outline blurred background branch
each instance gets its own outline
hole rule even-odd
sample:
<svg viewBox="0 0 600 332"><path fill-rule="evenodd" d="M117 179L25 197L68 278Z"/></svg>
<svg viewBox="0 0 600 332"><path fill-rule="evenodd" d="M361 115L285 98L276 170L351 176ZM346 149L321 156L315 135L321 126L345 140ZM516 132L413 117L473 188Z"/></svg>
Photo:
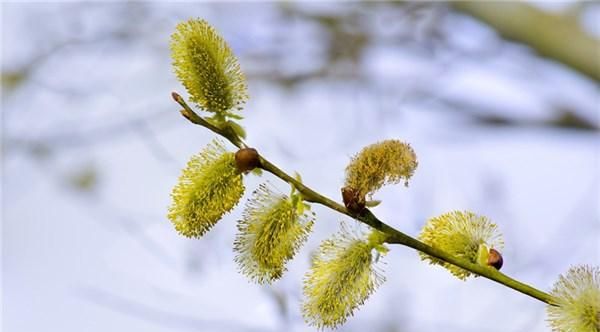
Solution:
<svg viewBox="0 0 600 332"><path fill-rule="evenodd" d="M538 9L526 3L510 1L503 2L497 1L461 1L452 3L455 8L480 20L492 27L505 38L529 45L541 55L556 60L576 70L600 83L600 41L589 34L582 28L577 18L567 14L555 14Z"/></svg>

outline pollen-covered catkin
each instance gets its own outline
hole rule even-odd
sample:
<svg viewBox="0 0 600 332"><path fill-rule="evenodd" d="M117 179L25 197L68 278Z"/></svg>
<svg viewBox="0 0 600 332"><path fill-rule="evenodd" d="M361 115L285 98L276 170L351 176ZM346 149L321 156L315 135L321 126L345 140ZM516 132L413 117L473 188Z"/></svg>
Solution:
<svg viewBox="0 0 600 332"><path fill-rule="evenodd" d="M266 184L261 184L246 205L242 220L238 224L238 232L234 244L234 250L237 254L235 260L238 264L242 273L260 284L269 283L280 278L286 269L285 264L291 259L306 240L312 228L314 221L313 214L299 211L291 198L277 193Z"/></svg>
<svg viewBox="0 0 600 332"><path fill-rule="evenodd" d="M363 199L367 195L371 195L384 185L398 183L403 180L406 182L411 178L418 164L416 156L413 150L409 145L398 140L386 140L368 146L364 148L356 155L351 160L346 169L345 187L355 191L359 199Z"/></svg>
<svg viewBox="0 0 600 332"><path fill-rule="evenodd" d="M192 19L177 25L176 30L172 35L170 45L175 73L190 95L190 99L201 108L206 111L215 113L224 116L233 116L234 112L242 108L248 97L245 77L241 70L237 59L223 38L204 20Z"/></svg>
<svg viewBox="0 0 600 332"><path fill-rule="evenodd" d="M364 234L355 234L343 224L342 231L331 239L325 240L321 245L313 260L311 269L305 277L303 290L305 298L303 304L303 315L306 322L318 328L328 327L332 328L343 324L356 308L364 303L367 299L385 279L376 265L378 261L379 254L385 254L388 250L383 244L385 236L374 229L369 237Z"/></svg>
<svg viewBox="0 0 600 332"><path fill-rule="evenodd" d="M479 263L479 257L483 248L487 259L489 249L501 250L503 246L502 236L498 230L497 225L493 223L486 218L467 211L454 211L431 219L427 221L419 236L419 240L431 246L442 250L450 254L467 260L472 263ZM435 264L443 266L459 279L464 280L473 274L461 268L428 255L424 253L420 252L421 259L428 260L431 264Z"/></svg>
<svg viewBox="0 0 600 332"><path fill-rule="evenodd" d="M179 233L187 237L200 237L213 227L224 215L235 207L243 194L245 188L243 184L241 172L237 169L234 158L234 154L225 150L221 142L215 140L198 154L192 157L180 176L178 182L171 193L172 203L169 209L168 217Z"/></svg>
<svg viewBox="0 0 600 332"><path fill-rule="evenodd" d="M553 331L560 332L600 332L600 268L584 265L570 268L565 275L561 275L550 292L556 302L547 306L548 321Z"/></svg>

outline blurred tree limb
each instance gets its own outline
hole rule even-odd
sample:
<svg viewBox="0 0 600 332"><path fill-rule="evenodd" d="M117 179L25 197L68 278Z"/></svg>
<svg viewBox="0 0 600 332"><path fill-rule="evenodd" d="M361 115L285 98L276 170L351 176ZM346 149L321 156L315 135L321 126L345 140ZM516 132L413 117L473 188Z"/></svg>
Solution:
<svg viewBox="0 0 600 332"><path fill-rule="evenodd" d="M578 21L572 17L545 12L537 9L527 4L518 2L497 2L462 1L453 3L453 7L478 19L489 25L505 38L526 44L542 55L560 62L576 70L600 83L600 41L582 29Z"/></svg>

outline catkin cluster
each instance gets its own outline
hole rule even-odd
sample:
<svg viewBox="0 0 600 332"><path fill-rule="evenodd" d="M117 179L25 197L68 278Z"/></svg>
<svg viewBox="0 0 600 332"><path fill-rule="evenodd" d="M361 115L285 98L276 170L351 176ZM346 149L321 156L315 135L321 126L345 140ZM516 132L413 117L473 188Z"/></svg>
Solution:
<svg viewBox="0 0 600 332"><path fill-rule="evenodd" d="M344 323L368 298L385 279L379 265L380 257L387 253L388 234L375 229L364 232L343 224L342 229L336 236L322 242L304 279L302 312L306 322L319 328L336 327ZM202 120L234 137L237 146L245 137L245 130L234 120L241 120L239 113L247 98L245 78L233 53L227 44L206 21L193 19L178 25L170 40L175 73L197 107L212 115ZM237 225L238 233L233 245L240 271L251 280L260 284L270 283L282 277L288 263L300 249L311 232L315 217L299 188L300 178L292 182L287 176L286 180L292 183L290 195L281 194L268 184L261 185L253 192ZM245 191L244 176L261 167L263 160L256 149L243 148L234 153L227 150L222 142L216 140L188 161L172 191L168 216L177 232L186 237L201 237L238 204ZM416 155L411 146L398 140L386 140L365 147L349 161L341 195L348 215L357 217L380 202L371 200L373 193L388 184L407 183L418 165ZM423 228L418 238L423 243L470 263L500 269L504 261L500 253L504 243L496 225L486 218L467 211L455 211L430 219ZM600 332L600 271L597 267L579 266L571 269L557 281L552 290L553 302L547 308L549 325L557 332ZM422 260L444 267L462 281L473 273L421 252Z"/></svg>

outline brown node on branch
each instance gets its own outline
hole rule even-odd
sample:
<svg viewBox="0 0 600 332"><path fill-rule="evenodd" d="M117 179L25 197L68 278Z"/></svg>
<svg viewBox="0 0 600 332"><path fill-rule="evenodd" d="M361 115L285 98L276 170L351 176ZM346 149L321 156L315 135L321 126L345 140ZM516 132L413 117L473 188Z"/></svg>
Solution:
<svg viewBox="0 0 600 332"><path fill-rule="evenodd" d="M489 254L487 263L488 265L493 267L498 270L500 270L503 265L503 258L501 254L496 250L492 248L492 249L489 250Z"/></svg>
<svg viewBox="0 0 600 332"><path fill-rule="evenodd" d="M355 214L360 214L365 208L365 197L360 195L359 191L358 191L353 188L346 186L341 189L343 201L346 208L351 212Z"/></svg>
<svg viewBox="0 0 600 332"><path fill-rule="evenodd" d="M260 166L260 158L258 153L256 149L252 148L242 148L235 153L235 160L237 168L241 172L246 173Z"/></svg>

